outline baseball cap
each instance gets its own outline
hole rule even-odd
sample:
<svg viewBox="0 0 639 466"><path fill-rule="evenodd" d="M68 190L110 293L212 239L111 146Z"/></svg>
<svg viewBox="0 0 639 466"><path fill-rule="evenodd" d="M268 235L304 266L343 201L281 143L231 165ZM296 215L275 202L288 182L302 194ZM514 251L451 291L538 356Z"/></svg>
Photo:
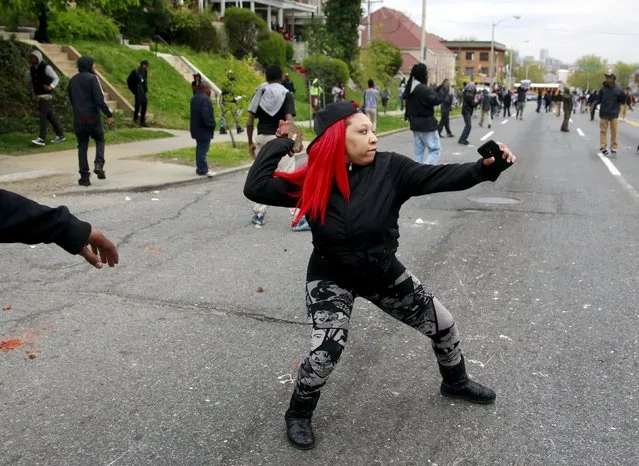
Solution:
<svg viewBox="0 0 639 466"><path fill-rule="evenodd" d="M362 113L358 104L352 101L344 101L327 105L324 109L318 112L314 121L314 130L316 134L316 138L312 140L307 149L307 154L313 145L329 127L338 121L348 117L356 113Z"/></svg>

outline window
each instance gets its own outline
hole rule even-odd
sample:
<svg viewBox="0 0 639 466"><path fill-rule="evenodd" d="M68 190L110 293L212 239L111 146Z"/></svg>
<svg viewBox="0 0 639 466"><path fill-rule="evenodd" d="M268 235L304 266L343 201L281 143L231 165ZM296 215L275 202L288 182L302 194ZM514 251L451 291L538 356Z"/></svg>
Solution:
<svg viewBox="0 0 639 466"><path fill-rule="evenodd" d="M488 61L489 59L489 52L480 52L480 61Z"/></svg>
<svg viewBox="0 0 639 466"><path fill-rule="evenodd" d="M466 60L470 60L470 61L474 60L474 52L466 52L465 55Z"/></svg>
<svg viewBox="0 0 639 466"><path fill-rule="evenodd" d="M487 75L488 75L489 71L489 68L487 67L484 67L480 68L480 74Z"/></svg>
<svg viewBox="0 0 639 466"><path fill-rule="evenodd" d="M472 67L466 67L464 71L464 74L467 76L473 77L474 73L474 68Z"/></svg>

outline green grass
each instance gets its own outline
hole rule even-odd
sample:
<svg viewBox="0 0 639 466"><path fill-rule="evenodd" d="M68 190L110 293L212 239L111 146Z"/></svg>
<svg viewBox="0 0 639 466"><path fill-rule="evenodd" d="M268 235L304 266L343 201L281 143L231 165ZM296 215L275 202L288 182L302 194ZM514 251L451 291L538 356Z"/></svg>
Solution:
<svg viewBox="0 0 639 466"><path fill-rule="evenodd" d="M67 140L57 144L48 144L44 147L32 145L31 141L37 135L24 133L7 133L0 136L0 154L11 155L21 155L69 150L77 147L76 139L73 134L66 133ZM117 129L104 132L107 145L114 144L131 142L150 139L173 137L173 135L164 131L152 131L139 128L127 128ZM54 139L55 136L50 130L46 140Z"/></svg>
<svg viewBox="0 0 639 466"><path fill-rule="evenodd" d="M72 44L81 54L95 57L97 68L120 93L133 105L134 98L126 84L127 77L132 70L138 67L140 62L145 59L149 61L149 77L148 112L153 114L153 125L168 128L188 128L189 124L190 101L192 94L190 85L168 62L148 51L142 50L134 50L119 44L115 44L92 42L77 42Z"/></svg>
<svg viewBox="0 0 639 466"><path fill-rule="evenodd" d="M233 148L231 142L226 142L222 143L212 143L208 155L209 169L216 169L230 168L250 163L253 160L248 153L248 144L244 142L237 142L237 148ZM172 162L195 166L195 147L148 155L149 158L161 159Z"/></svg>

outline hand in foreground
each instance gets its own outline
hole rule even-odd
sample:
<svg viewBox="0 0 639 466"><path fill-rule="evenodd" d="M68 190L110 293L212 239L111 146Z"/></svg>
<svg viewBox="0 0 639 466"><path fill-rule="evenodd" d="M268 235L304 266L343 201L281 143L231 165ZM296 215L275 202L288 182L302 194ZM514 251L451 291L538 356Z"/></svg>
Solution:
<svg viewBox="0 0 639 466"><path fill-rule="evenodd" d="M114 123L114 117L110 117L107 119L107 123L110 125L113 125Z"/></svg>
<svg viewBox="0 0 639 466"><path fill-rule="evenodd" d="M507 146L500 142L496 142L499 146L503 153L503 159L508 163L512 165L516 162L517 158L510 150ZM483 166L489 166L496 162L495 157L491 157L483 160Z"/></svg>
<svg viewBox="0 0 639 466"><path fill-rule="evenodd" d="M88 240L88 245L83 248L80 252L79 255L96 268L99 269L103 268L104 264L106 263L111 267L115 266L119 261L118 253L115 245L98 230L92 227Z"/></svg>
<svg viewBox="0 0 639 466"><path fill-rule="evenodd" d="M254 160L256 157L256 146L254 143L250 143L248 148L249 154Z"/></svg>

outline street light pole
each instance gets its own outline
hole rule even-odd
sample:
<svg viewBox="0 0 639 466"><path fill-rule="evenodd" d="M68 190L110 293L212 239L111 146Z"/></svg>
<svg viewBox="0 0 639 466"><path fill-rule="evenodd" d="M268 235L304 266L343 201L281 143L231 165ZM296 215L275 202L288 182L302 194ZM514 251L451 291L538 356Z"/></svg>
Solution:
<svg viewBox="0 0 639 466"><path fill-rule="evenodd" d="M508 88L511 89L513 84L512 79L513 75L512 71L513 65L513 61L512 63L514 49L511 48L510 51L509 55L510 55L509 71L508 84ZM522 44L529 43L529 40L525 40Z"/></svg>
<svg viewBox="0 0 639 466"><path fill-rule="evenodd" d="M426 21L426 6L427 0L422 0L422 26L421 30L420 51L420 59L421 63L425 63L425 45L426 27L425 29Z"/></svg>
<svg viewBox="0 0 639 466"><path fill-rule="evenodd" d="M494 37L495 27L504 21L511 18L520 19L521 16L515 15L513 16L509 16L500 20L500 21L492 23L491 49L490 53L489 64L490 62L489 80L490 80L489 84L492 88L494 76Z"/></svg>

